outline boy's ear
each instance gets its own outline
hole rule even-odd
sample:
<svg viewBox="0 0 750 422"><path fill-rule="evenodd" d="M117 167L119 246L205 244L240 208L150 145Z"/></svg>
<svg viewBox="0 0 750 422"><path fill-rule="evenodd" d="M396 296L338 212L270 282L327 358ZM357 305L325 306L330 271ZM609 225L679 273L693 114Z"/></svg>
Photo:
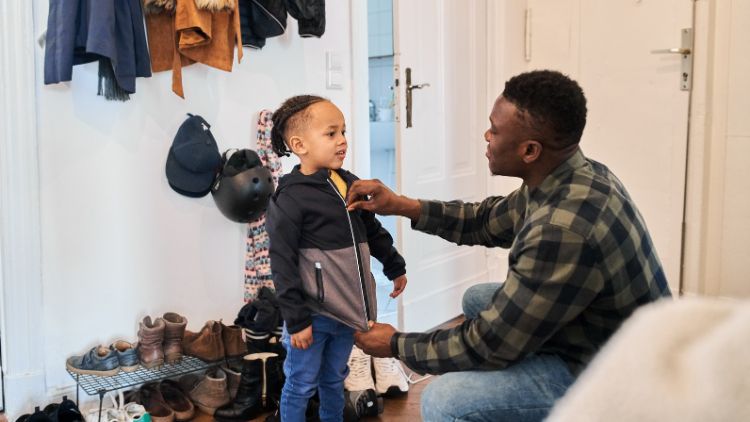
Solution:
<svg viewBox="0 0 750 422"><path fill-rule="evenodd" d="M298 136L293 136L288 139L289 148L297 155L302 155L306 153L306 148L302 139Z"/></svg>

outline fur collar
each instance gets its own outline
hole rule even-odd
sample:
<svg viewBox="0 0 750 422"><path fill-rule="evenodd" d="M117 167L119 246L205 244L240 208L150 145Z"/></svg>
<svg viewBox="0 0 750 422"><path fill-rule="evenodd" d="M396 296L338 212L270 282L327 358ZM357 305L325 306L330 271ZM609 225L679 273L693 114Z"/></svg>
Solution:
<svg viewBox="0 0 750 422"><path fill-rule="evenodd" d="M195 1L196 6L200 9L208 10L215 12L225 10L233 10L235 7L235 0L143 0L144 12L146 14L152 14L166 12L173 13L177 1Z"/></svg>
<svg viewBox="0 0 750 422"><path fill-rule="evenodd" d="M214 12L225 10L233 10L235 5L235 0L195 0L196 6L200 9L205 9Z"/></svg>

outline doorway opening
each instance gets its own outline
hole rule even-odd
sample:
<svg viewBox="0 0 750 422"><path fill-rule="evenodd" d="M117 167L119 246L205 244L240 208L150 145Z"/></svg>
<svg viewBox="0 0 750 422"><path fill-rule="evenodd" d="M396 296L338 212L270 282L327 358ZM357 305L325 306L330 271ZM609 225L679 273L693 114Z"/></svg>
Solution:
<svg viewBox="0 0 750 422"><path fill-rule="evenodd" d="M379 179L391 189L396 191L395 118L395 100L393 84L394 53L393 42L393 0L368 0L367 5L368 33L369 109L370 161L371 177ZM398 310L397 301L389 296L392 291L392 283L382 274L383 266L374 257L371 263L377 286L378 308L378 321L397 325ZM393 216L377 216L379 220L387 231L396 239L397 233L397 219Z"/></svg>

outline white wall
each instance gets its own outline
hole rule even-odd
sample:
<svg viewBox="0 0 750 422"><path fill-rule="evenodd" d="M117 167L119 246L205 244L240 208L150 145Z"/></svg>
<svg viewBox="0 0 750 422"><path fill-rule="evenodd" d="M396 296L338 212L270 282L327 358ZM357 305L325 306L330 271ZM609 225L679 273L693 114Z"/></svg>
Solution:
<svg viewBox="0 0 750 422"><path fill-rule="evenodd" d="M489 128L489 115L496 99L504 91L505 82L513 76L526 70L526 63L524 59L525 13L527 0L517 1L488 1L487 22L488 34L487 51L488 73L486 107L484 111L486 118L485 122ZM501 282L506 279L508 267L508 250L500 248L487 248L489 272L489 282ZM488 195L506 195L521 186L521 179L502 176L492 176L488 170Z"/></svg>
<svg viewBox="0 0 750 422"><path fill-rule="evenodd" d="M75 68L72 83L43 86L43 50L36 49L37 113L41 215L42 327L29 335L42 337L45 389L52 395L74 384L63 368L66 357L84 352L97 343L106 344L120 338L135 342L138 320L147 315L157 316L166 311L176 311L188 317L188 329L198 330L206 320L222 318L230 324L242 304L245 225L232 223L219 213L210 196L200 199L187 198L171 191L164 175L164 163L174 134L188 112L202 115L209 123L221 149L254 147L257 115L262 108L275 108L288 96L310 92L331 98L350 122L352 95L349 82L340 90L325 90L325 53L332 50L343 57L345 81L351 80L351 59L349 5L346 0L327 1L327 29L322 39L300 39L295 21L290 17L286 35L269 40L262 51L245 50L245 58L231 74L196 64L183 70L186 101L176 96L170 91L170 71L137 81L137 92L128 103L110 102L96 96L97 74L96 63ZM35 33L40 33L46 25L48 1L35 1ZM26 408L47 403L43 397L37 403L23 403ZM7 338L7 348L12 349L14 338Z"/></svg>

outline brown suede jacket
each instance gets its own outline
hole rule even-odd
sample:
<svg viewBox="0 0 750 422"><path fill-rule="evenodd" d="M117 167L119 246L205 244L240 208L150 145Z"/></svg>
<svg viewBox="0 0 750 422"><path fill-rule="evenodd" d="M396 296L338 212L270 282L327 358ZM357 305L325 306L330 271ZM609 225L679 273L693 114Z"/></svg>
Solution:
<svg viewBox="0 0 750 422"><path fill-rule="evenodd" d="M242 57L242 48L238 4L236 0L143 0L153 73L172 69L172 91L184 99L184 92L182 82L182 67L198 62L225 71L231 71L234 58L234 49L237 48L238 63Z"/></svg>

